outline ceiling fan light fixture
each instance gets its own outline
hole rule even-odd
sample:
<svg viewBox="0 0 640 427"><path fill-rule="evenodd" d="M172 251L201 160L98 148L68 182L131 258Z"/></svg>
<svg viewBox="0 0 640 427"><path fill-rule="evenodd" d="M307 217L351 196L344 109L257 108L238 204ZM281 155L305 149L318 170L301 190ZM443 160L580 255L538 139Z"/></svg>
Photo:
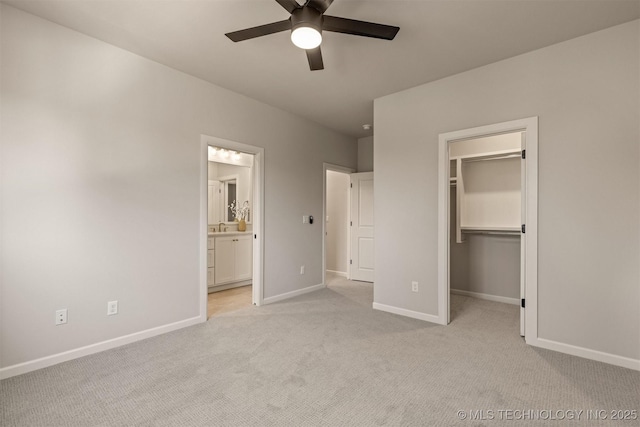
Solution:
<svg viewBox="0 0 640 427"><path fill-rule="evenodd" d="M386 40L393 40L400 28L399 27L351 19L325 15L326 10L330 7L334 0L274 0L290 14L289 19L278 21L224 34L234 42L238 42L285 31L291 31L291 39L294 45L305 50L310 70L313 71L325 69L320 45L323 40L322 34L326 31Z"/></svg>
<svg viewBox="0 0 640 427"><path fill-rule="evenodd" d="M300 26L292 30L291 39L294 45L302 49L313 49L317 47L321 44L322 40L322 36L320 32L314 28L306 26Z"/></svg>

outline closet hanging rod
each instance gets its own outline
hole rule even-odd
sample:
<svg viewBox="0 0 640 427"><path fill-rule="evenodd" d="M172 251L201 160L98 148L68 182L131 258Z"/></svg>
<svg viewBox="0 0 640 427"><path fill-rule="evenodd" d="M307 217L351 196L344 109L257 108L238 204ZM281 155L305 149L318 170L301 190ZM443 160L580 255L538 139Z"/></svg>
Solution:
<svg viewBox="0 0 640 427"><path fill-rule="evenodd" d="M518 158L522 157L520 152L516 153L503 155L491 156L481 157L463 158L462 161L465 162L475 162L493 160L498 160L514 158Z"/></svg>
<svg viewBox="0 0 640 427"><path fill-rule="evenodd" d="M522 233L518 230L496 230L492 231L486 230L464 230L463 228L462 233L466 234L470 234L493 235L508 235L512 236L516 235L520 235Z"/></svg>

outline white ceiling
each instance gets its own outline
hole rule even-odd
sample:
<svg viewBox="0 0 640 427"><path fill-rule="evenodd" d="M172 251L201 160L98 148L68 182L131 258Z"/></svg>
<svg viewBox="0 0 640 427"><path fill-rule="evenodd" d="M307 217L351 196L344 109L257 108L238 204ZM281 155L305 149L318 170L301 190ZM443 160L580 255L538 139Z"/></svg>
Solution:
<svg viewBox="0 0 640 427"><path fill-rule="evenodd" d="M356 138L370 135L372 131L362 130L362 124L373 122L373 99L605 28L640 18L640 0L335 0L326 14L399 26L400 30L394 41L387 41L326 32L322 46L325 70L310 72L304 52L291 44L288 31L238 43L227 40L224 33L288 18L289 14L274 0L3 0L8 4L210 82L299 115Z"/></svg>

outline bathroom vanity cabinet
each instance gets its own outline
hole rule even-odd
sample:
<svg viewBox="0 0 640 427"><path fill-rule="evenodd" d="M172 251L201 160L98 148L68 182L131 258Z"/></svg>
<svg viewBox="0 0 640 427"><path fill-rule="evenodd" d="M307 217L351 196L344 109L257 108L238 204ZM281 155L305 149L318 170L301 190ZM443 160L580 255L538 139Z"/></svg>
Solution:
<svg viewBox="0 0 640 427"><path fill-rule="evenodd" d="M210 242L208 252L208 272L207 283L210 290L218 290L231 288L235 286L242 286L250 283L252 276L252 233L222 233L215 236L209 235L208 242Z"/></svg>

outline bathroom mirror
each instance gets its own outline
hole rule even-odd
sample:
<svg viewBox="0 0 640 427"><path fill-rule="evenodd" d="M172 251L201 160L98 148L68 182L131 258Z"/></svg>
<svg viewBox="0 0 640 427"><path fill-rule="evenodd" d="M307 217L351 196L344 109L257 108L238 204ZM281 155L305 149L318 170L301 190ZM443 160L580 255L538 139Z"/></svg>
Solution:
<svg viewBox="0 0 640 427"><path fill-rule="evenodd" d="M241 207L248 204L248 213L245 218L246 223L251 223L252 215L253 156L242 153L238 153L227 158L220 157L217 161L212 161L212 156L209 154L208 171L209 190L208 195L208 223L216 226L220 223L235 224L235 216L230 207L235 200L237 206ZM239 164L229 164L233 162Z"/></svg>

